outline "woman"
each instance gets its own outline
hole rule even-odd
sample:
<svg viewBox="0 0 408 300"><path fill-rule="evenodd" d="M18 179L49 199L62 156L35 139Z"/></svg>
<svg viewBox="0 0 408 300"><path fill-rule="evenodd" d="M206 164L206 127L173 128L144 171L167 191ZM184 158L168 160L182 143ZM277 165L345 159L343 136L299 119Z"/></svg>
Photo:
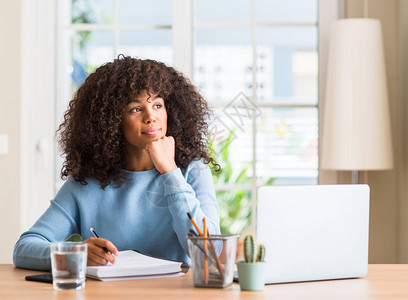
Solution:
<svg viewBox="0 0 408 300"><path fill-rule="evenodd" d="M186 237L192 225L188 217L188 211L202 228L202 220L205 216L210 234L219 234L219 216L212 178L208 163L216 164L209 155L207 147L207 123L210 112L207 104L189 81L173 68L152 60L143 60L123 56L100 67L86 79L73 98L59 128L59 142L65 156L62 172L62 179L68 178L47 210L27 232L23 233L15 245L13 259L16 267L44 270L50 269L50 242L63 241L72 233L79 233L88 243L88 265L104 265L109 262L114 263L119 250L133 249L157 257L188 262ZM92 237L91 226L101 238Z"/></svg>

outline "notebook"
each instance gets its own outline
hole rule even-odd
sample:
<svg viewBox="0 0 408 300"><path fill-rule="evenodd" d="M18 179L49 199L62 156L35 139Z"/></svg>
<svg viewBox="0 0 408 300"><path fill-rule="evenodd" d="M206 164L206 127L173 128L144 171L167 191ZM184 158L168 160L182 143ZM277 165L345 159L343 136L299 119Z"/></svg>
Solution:
<svg viewBox="0 0 408 300"><path fill-rule="evenodd" d="M182 276L181 267L182 263L174 261L156 258L151 256L145 255L136 251L128 250L126 251L119 251L119 254L116 258L115 264L110 263L105 266L88 266L86 272L87 277L104 281L113 280L123 280L143 278L173 277Z"/></svg>
<svg viewBox="0 0 408 300"><path fill-rule="evenodd" d="M276 283L334 279L362 277L367 274L368 262L369 214L369 187L365 185L315 185L313 186L267 186L258 188L257 221L257 239L267 247L265 259L267 266L266 283Z"/></svg>

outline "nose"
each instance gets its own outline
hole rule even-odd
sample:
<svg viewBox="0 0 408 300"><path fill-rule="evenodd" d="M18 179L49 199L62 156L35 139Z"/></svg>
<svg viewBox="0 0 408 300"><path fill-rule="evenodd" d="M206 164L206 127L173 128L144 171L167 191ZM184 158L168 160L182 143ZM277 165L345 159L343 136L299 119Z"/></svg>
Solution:
<svg viewBox="0 0 408 300"><path fill-rule="evenodd" d="M149 109L147 109L146 111L145 109L144 122L147 124L151 124L149 123L155 122L156 118L156 117L153 111Z"/></svg>

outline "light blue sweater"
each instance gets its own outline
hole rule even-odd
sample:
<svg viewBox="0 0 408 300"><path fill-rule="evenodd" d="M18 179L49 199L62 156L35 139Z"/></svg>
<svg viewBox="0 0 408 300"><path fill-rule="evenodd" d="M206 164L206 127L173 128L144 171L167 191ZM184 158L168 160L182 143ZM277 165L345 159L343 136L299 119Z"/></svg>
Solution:
<svg viewBox="0 0 408 300"><path fill-rule="evenodd" d="M47 210L32 227L21 235L14 248L13 260L16 267L43 270L50 270L50 242L63 241L72 233L79 233L84 240L91 237L90 227L93 227L100 237L110 240L120 250L136 250L153 256L185 262L189 263L187 241L186 237L189 231L193 227L187 215L189 211L202 230L202 218L206 217L209 230L211 234L219 234L219 215L212 176L209 167L201 161L194 161L185 169L177 169L162 175L155 169L139 172L124 171L124 183L119 189L109 185L103 191L96 180L88 180L88 185L82 185L71 178L63 185Z"/></svg>

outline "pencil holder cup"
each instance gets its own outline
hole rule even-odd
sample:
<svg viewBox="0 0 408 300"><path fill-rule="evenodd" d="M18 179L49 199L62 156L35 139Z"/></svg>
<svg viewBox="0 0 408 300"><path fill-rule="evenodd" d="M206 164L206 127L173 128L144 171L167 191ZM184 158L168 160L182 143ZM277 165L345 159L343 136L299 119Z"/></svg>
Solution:
<svg viewBox="0 0 408 300"><path fill-rule="evenodd" d="M193 274L194 286L199 287L211 287L222 288L230 285L233 280L235 259L236 255L237 243L239 236L237 235L214 235L210 237L200 237L194 236L188 237L188 244L191 261L191 266Z"/></svg>

